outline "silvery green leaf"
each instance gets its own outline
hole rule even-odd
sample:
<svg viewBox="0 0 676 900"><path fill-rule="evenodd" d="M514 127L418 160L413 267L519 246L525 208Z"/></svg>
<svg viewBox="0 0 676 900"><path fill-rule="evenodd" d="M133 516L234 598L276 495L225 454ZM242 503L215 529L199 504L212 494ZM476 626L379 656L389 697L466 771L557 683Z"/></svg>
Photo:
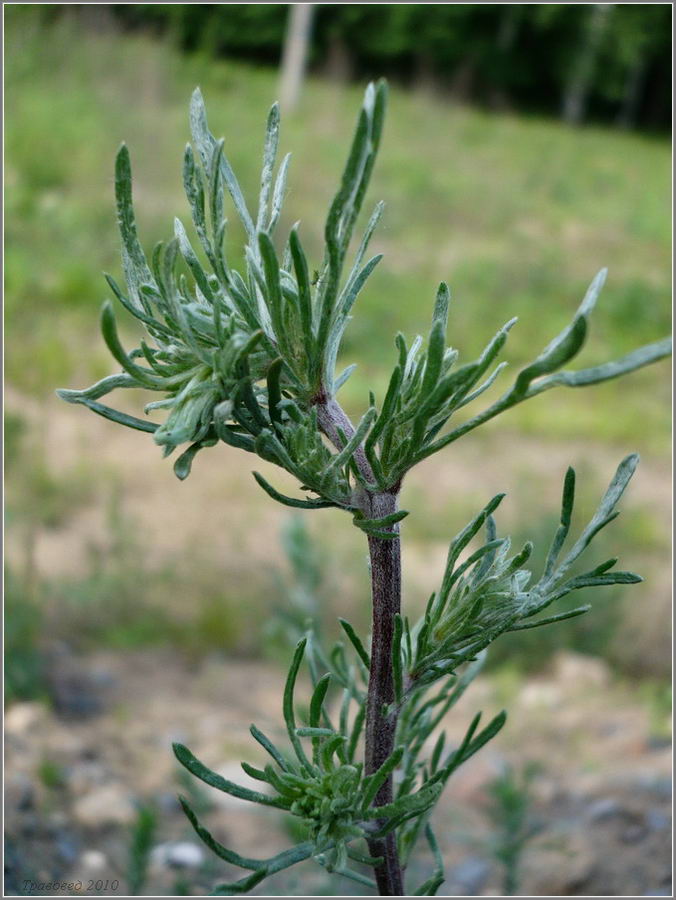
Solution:
<svg viewBox="0 0 676 900"><path fill-rule="evenodd" d="M598 383L624 375L671 355L672 345L672 338L667 338L640 348L614 361L574 372L560 372L543 379L529 388L529 396L534 396L554 386L583 387Z"/></svg>
<svg viewBox="0 0 676 900"><path fill-rule="evenodd" d="M201 157L203 166L207 170L214 149L217 145L217 141L209 131L204 103L200 89L196 88L192 96L190 108L190 121L192 135ZM220 157L221 176L230 194L241 221L251 240L255 235L255 228L247 207L239 184L225 155L221 152Z"/></svg>
<svg viewBox="0 0 676 900"><path fill-rule="evenodd" d="M267 121L261 178L261 183L256 230L261 232L264 228L267 215L274 166L278 147L280 118L278 103L274 103L270 110Z"/></svg>
<svg viewBox="0 0 676 900"><path fill-rule="evenodd" d="M307 509L318 509L331 507L337 504L324 500L303 500L289 497L280 493L275 489L258 472L254 472L253 475L257 482L270 497L280 503L291 507Z"/></svg>
<svg viewBox="0 0 676 900"><path fill-rule="evenodd" d="M175 217L174 224L174 232L181 254L192 273L203 295L212 303L214 302L213 293L208 278L197 257L188 238L184 227L179 219Z"/></svg>
<svg viewBox="0 0 676 900"><path fill-rule="evenodd" d="M535 378L551 373L562 366L578 353L584 342L587 332L589 318L606 278L607 270L603 268L593 280L571 324L564 329L542 352L536 360L519 373L512 391L515 398L523 396L530 384Z"/></svg>
<svg viewBox="0 0 676 900"><path fill-rule="evenodd" d="M288 170L291 158L291 154L287 153L283 159L278 171L273 193L271 215L267 227L269 233L273 232L279 220L285 196L286 183L288 174Z"/></svg>
<svg viewBox="0 0 676 900"><path fill-rule="evenodd" d="M574 562L588 545L596 533L614 518L614 510L635 471L639 461L639 454L630 454L620 464L596 512L561 564L551 577L547 579L547 584L559 581Z"/></svg>
<svg viewBox="0 0 676 900"><path fill-rule="evenodd" d="M367 670L370 668L370 657L366 649L349 622L342 618L339 618L339 622L346 634L348 638L353 645L359 657Z"/></svg>
<svg viewBox="0 0 676 900"><path fill-rule="evenodd" d="M122 144L117 154L115 166L115 189L117 208L118 223L123 246L123 260L128 283L133 295L137 293L140 283L153 283L153 278L147 263L146 258L138 239L132 200L132 179L129 152L126 145Z"/></svg>
<svg viewBox="0 0 676 900"><path fill-rule="evenodd" d="M280 798L273 797L249 789L236 784L214 772L203 764L183 745L179 743L173 743L173 749L177 760L192 774L208 785L237 798L262 805L285 809L288 809L288 804Z"/></svg>

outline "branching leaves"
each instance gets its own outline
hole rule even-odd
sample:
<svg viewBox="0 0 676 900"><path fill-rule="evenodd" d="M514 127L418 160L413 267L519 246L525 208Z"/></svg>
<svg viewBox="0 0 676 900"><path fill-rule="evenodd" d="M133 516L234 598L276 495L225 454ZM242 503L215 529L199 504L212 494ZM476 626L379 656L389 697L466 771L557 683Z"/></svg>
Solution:
<svg viewBox="0 0 676 900"><path fill-rule="evenodd" d="M618 559L611 559L582 574L568 578L569 571L598 532L620 514L615 509L637 466L639 456L632 454L622 461L594 516L560 563L559 558L569 532L574 499L575 475L573 469L568 470L564 482L560 523L550 546L542 576L533 585L531 572L524 567L533 549L529 542L516 554L510 555L511 546L508 538L497 539L492 515L504 495L496 496L451 543L440 590L430 600L424 617L408 634L408 644L412 649L404 658L411 679L417 685L429 685L455 672L459 666L473 659L503 633L542 626L584 613L590 608L586 606L544 618L532 619L566 595L581 588L620 584L634 584L643 580L632 572L612 571ZM460 557L472 539L485 524L487 541L460 564Z"/></svg>

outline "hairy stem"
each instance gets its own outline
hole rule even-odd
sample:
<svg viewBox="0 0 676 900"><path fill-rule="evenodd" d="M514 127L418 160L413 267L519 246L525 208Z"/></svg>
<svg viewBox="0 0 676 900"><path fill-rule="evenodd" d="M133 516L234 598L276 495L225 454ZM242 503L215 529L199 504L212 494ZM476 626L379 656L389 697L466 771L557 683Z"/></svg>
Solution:
<svg viewBox="0 0 676 900"><path fill-rule="evenodd" d="M354 427L350 419L335 398L321 395L316 399L318 420L321 429L337 449L342 450L344 443L339 433L339 429L348 441L354 435ZM371 483L375 481L374 475L363 448L359 445L354 454L354 459L361 475L366 481Z"/></svg>
<svg viewBox="0 0 676 900"><path fill-rule="evenodd" d="M401 567L400 540L398 536L390 540L368 537L370 557L372 594L372 636L370 673L368 689L365 734L365 771L367 775L376 771L392 753L397 722L392 666L392 648L394 617L401 609ZM369 849L372 856L384 858L383 864L374 869L380 896L403 896L403 879L398 855L395 832L391 832L385 838L370 840ZM380 518L397 511L397 494L384 493L371 495L372 516ZM393 801L393 784L391 774L381 787L375 799L375 806L385 805ZM390 530L398 531L398 525L393 525Z"/></svg>
<svg viewBox="0 0 676 900"><path fill-rule="evenodd" d="M399 526L395 524L387 529L398 535L393 539L368 538L371 574L372 598L372 642L365 729L365 773L371 775L392 754L398 714L394 707L394 687L392 667L392 645L395 614L401 610L401 560ZM381 896L403 896L403 877L397 849L396 834L392 832L384 838L369 840L369 851L373 857L383 857L383 864L373 869ZM338 429L348 440L355 431L349 418L335 399L320 395L316 399L319 425L337 449L342 449L343 444ZM363 491L364 513L370 518L381 518L397 511L398 492L371 493ZM354 457L362 477L371 484L375 479L362 447L355 452ZM391 774L381 787L374 801L375 806L385 805L393 800L393 784Z"/></svg>

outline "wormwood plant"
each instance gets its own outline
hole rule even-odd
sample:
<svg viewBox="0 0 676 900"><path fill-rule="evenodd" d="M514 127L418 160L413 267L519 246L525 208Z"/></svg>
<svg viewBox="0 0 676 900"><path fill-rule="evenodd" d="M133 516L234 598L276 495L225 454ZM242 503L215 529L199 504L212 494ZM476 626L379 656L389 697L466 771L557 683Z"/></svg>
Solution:
<svg viewBox="0 0 676 900"><path fill-rule="evenodd" d="M259 792L236 784L208 769L182 744L174 747L178 761L203 782L239 798L289 813L302 821L307 839L271 859L246 858L216 842L184 799L183 807L197 834L222 859L251 873L216 889L220 895L246 892L268 876L309 857L325 868L378 888L381 895L402 895L407 861L423 836L432 851L436 866L427 881L408 892L433 895L444 880L442 862L429 818L451 774L494 736L505 723L504 711L482 728L477 714L458 747L449 747L437 727L477 673L487 647L505 632L542 626L584 613L589 607L540 616L561 598L580 588L641 581L638 575L614 569L617 559L608 559L577 575L570 571L596 534L618 515L616 507L638 463L636 454L623 459L590 522L566 550L575 493L574 470L565 475L560 522L541 573L526 568L532 544L513 550L508 537L499 537L493 517L504 495L493 497L451 542L440 585L417 623L401 612L400 523L408 513L397 506L403 478L414 466L515 405L559 385L581 387L617 377L668 355L671 341L663 340L597 367L564 370L583 345L606 271L597 274L572 320L488 407L461 421L459 413L491 387L506 364L494 364L516 320L507 321L476 360L459 364L458 351L447 347L448 286L439 285L427 342L397 334L393 372L382 400L371 393L365 414L355 426L340 405L337 394L355 367L335 373L340 346L355 300L382 256L367 257L368 246L384 207L376 205L354 254L350 245L381 139L387 92L383 82L367 88L341 182L326 217L324 255L313 278L296 223L284 240L274 240L284 199L289 155L274 175L280 115L276 104L268 116L257 214L252 215L220 142L210 132L200 91L193 93L189 119L195 148L186 147L182 174L200 250L199 256L181 221L175 219L173 239L155 247L149 262L139 242L133 215L129 151L123 144L116 159L115 182L126 290L105 276L118 302L144 326L149 337L128 353L119 337L111 303L104 304L101 319L103 338L122 370L83 391L61 390L58 395L120 424L151 434L166 456L181 448L173 470L185 480L198 451L221 442L280 466L296 478L304 498L285 496L256 471L257 483L274 501L309 510L331 507L347 512L368 538L373 615L370 645L341 619L346 641L325 650L311 626L296 646L281 702L289 745L278 746L253 725L250 733L271 758L262 769L243 762L243 770L262 784ZM130 415L100 403L115 388L139 388L159 394L144 410L164 412L162 423ZM243 226L247 242L239 269L224 254L226 191ZM295 698L296 680L305 661L313 688L307 714ZM375 884L363 874L363 867L374 869Z"/></svg>

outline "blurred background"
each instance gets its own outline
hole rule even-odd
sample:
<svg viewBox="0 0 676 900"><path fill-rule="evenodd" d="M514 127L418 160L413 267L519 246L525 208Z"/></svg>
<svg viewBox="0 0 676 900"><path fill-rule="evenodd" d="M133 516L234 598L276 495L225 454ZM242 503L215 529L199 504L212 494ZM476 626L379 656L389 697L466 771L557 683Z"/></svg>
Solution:
<svg viewBox="0 0 676 900"><path fill-rule="evenodd" d="M360 415L371 387L382 397L394 357L393 335L426 333L437 283L447 279L454 297L448 334L465 359L472 359L508 317L519 315L505 355L514 371L569 321L598 268L611 270L581 363L593 366L670 331L670 5L315 5L149 5L121 6L5 6L6 612L6 894L51 893L39 885L56 879L93 885L97 893L203 894L232 871L203 854L176 804L176 792L188 792L217 837L242 852L273 852L289 844L291 826L272 812L250 813L183 780L172 761L169 742L181 739L211 766L239 780L239 759L257 760L246 729L252 720L274 733L279 726L279 687L295 617L316 614L332 639L338 614L368 628L368 576L362 535L331 510L292 519L255 486L246 457L222 446L199 456L189 481L179 483L151 440L56 400L55 387L83 387L115 369L96 327L106 289L101 270L121 275L113 199L113 159L122 139L131 147L137 219L145 248L171 235L173 216L190 217L180 181L190 92L201 85L211 121L248 196L256 194L266 109L282 94L282 152L294 151L282 233L299 219L317 263L324 214L335 189L366 79L387 75L392 93L384 140L369 196L388 205L373 246L386 257L370 281L345 341L343 361L360 363L342 396L349 412ZM643 573L644 585L598 591L592 613L559 626L502 638L492 649L484 675L457 707L447 729L459 736L478 707L488 716L506 705L511 718L498 739L457 775L436 815L448 871L441 894L670 894L670 371L664 363L584 392L559 390L510 413L420 466L404 487L404 583L406 608L415 615L439 581L449 540L495 492L507 490L498 525L517 541L533 537L542 552L556 524L563 474L570 463L579 473L578 525L588 519L621 457L638 450L643 459L616 523L596 540L596 559L619 555L622 567ZM353 889L306 865L269 883L278 894L350 893ZM233 231L228 255L236 260L239 236Z"/></svg>

